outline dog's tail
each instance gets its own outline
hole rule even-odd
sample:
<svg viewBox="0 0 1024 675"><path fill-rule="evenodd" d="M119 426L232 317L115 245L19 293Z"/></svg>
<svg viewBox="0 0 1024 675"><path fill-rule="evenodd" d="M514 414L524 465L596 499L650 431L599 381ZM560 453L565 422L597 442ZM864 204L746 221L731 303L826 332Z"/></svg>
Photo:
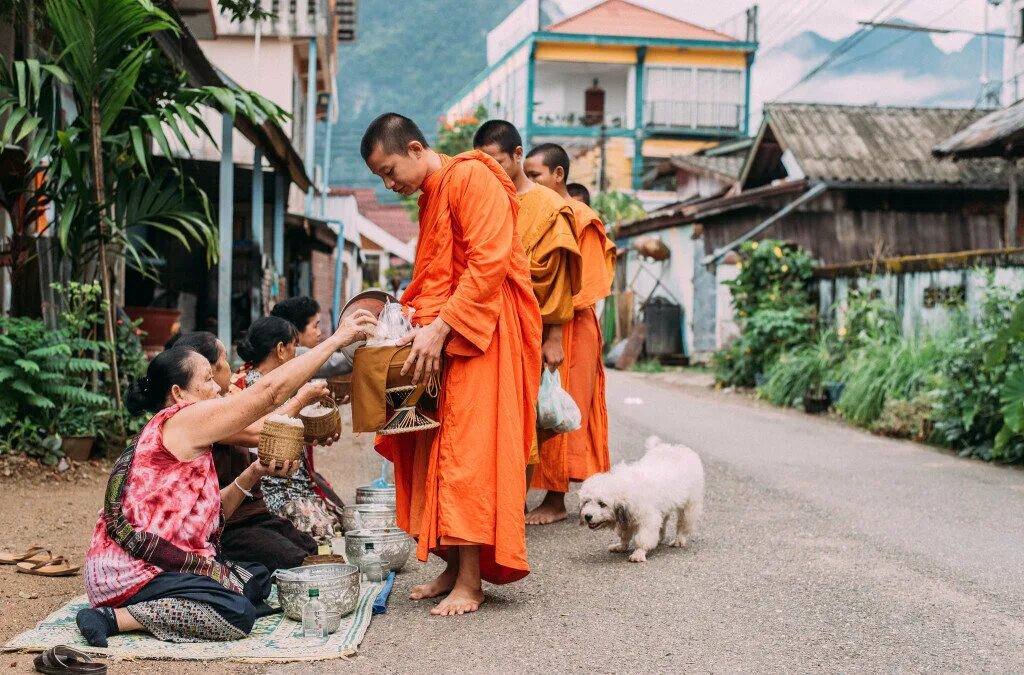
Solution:
<svg viewBox="0 0 1024 675"><path fill-rule="evenodd" d="M662 440L658 436L652 435L647 438L645 442L645 446L646 450L650 450L662 444Z"/></svg>

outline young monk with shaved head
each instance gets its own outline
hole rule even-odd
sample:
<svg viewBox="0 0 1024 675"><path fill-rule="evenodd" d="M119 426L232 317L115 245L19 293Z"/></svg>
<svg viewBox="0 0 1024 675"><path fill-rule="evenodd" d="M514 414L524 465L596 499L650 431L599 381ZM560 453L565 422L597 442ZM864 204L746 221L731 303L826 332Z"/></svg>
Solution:
<svg viewBox="0 0 1024 675"><path fill-rule="evenodd" d="M566 187L570 161L564 149L556 144L543 144L532 149L525 158L524 169L529 179L553 190L569 202L574 215L576 232L583 263L581 290L573 297L574 317L563 330L563 345L568 368L564 387L581 409L582 427L576 431L554 437L541 444L539 464L533 475L531 487L548 491L539 507L527 514L527 523L541 525L559 521L567 516L564 499L570 481L580 481L610 468L605 381L602 359L602 335L594 306L597 301L609 295L615 256L615 245L607 239L602 221L589 206L570 197Z"/></svg>
<svg viewBox="0 0 1024 675"><path fill-rule="evenodd" d="M373 121L363 136L360 154L389 190L408 196L419 190L419 235L412 281L400 301L415 309L412 322L420 328L405 340L413 346L403 372L413 372L416 383L441 373L437 429L377 438L376 448L395 465L398 524L418 539L418 558L425 561L431 551L448 563L436 581L412 588L412 599L446 596L430 613L449 616L476 611L484 600L481 579L500 584L519 580L528 574L523 507L526 492L525 469L534 433L541 366L541 316L530 282L530 269L515 222L519 208L515 186L495 160L478 150L448 157L431 150L417 126L407 118L390 112Z"/></svg>
<svg viewBox="0 0 1024 675"><path fill-rule="evenodd" d="M553 190L533 182L524 173L522 167L523 150L521 136L513 124L503 120L489 120L480 126L474 138L474 147L495 159L515 185L520 206L518 228L529 263L534 293L538 301L544 326L541 350L544 365L553 372L562 368L564 362L563 325L574 318L573 297L581 288L581 258L574 230L573 214L565 200ZM529 485L535 467L539 462L539 444L535 438L528 463L527 480Z"/></svg>

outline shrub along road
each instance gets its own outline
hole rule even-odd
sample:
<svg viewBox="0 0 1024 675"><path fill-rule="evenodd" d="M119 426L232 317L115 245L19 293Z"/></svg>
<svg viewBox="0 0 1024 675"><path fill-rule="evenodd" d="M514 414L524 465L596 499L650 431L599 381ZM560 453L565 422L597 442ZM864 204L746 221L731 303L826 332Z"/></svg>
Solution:
<svg viewBox="0 0 1024 675"><path fill-rule="evenodd" d="M519 584L488 589L489 601L478 616L453 619L428 618L428 606L405 599L409 586L438 573L439 563L412 564L400 575L387 615L375 618L359 656L352 661L274 666L216 664L217 672L424 672L455 668L468 672L568 671L625 672L848 671L1021 672L1024 668L1023 579L1019 573L1024 554L1018 515L1024 511L1024 472L958 458L924 446L876 437L833 421L686 384L677 376L609 373L613 458L636 459L648 433L691 445L703 456L709 477L706 516L698 536L686 550L658 549L646 564L631 564L604 549L611 534L591 532L571 521L528 531L533 574ZM0 528L13 546L53 541L80 560L99 505L102 481L87 480L68 485L1 485L7 507L0 512ZM35 580L2 568L0 641L42 617L81 586L79 580ZM343 496L373 477L378 466L365 436L324 453L318 463ZM137 662L116 664L110 672L207 672L199 664ZM0 661L30 668L28 656L7 655ZM642 405L624 405L627 396L643 399Z"/></svg>

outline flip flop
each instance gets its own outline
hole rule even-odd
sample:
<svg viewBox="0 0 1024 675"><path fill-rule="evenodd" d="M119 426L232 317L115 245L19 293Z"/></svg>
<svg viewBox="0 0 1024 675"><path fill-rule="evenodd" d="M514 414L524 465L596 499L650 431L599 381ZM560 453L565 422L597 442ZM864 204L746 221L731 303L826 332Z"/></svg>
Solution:
<svg viewBox="0 0 1024 675"><path fill-rule="evenodd" d="M22 562L17 564L17 572L41 576L54 577L71 576L77 574L81 566L72 566L64 556L59 556L50 560L39 561L34 563Z"/></svg>
<svg viewBox="0 0 1024 675"><path fill-rule="evenodd" d="M50 551L39 546L32 546L20 554L16 554L7 552L0 552L0 564L7 565L11 565L23 562L35 563L36 562L50 560L52 556Z"/></svg>
<svg viewBox="0 0 1024 675"><path fill-rule="evenodd" d="M55 675L69 673L74 673L82 675L105 675L107 671L107 665L103 663L94 661L90 656L76 649L63 645L58 645L36 656L33 661L36 671L49 675Z"/></svg>

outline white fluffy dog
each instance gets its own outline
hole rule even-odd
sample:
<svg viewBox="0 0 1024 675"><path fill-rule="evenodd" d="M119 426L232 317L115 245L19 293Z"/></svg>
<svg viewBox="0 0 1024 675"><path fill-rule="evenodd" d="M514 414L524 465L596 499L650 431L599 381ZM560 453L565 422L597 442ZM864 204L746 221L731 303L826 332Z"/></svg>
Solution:
<svg viewBox="0 0 1024 675"><path fill-rule="evenodd" d="M656 548L664 538L670 516L676 514L676 534L669 546L684 547L702 513L705 481L703 465L698 455L689 447L668 444L653 436L646 440L646 454L634 464L616 464L609 473L595 475L583 482L580 491L580 523L595 529L613 527L620 540L608 548L613 552L633 551L628 558L632 562L645 562L647 553Z"/></svg>

